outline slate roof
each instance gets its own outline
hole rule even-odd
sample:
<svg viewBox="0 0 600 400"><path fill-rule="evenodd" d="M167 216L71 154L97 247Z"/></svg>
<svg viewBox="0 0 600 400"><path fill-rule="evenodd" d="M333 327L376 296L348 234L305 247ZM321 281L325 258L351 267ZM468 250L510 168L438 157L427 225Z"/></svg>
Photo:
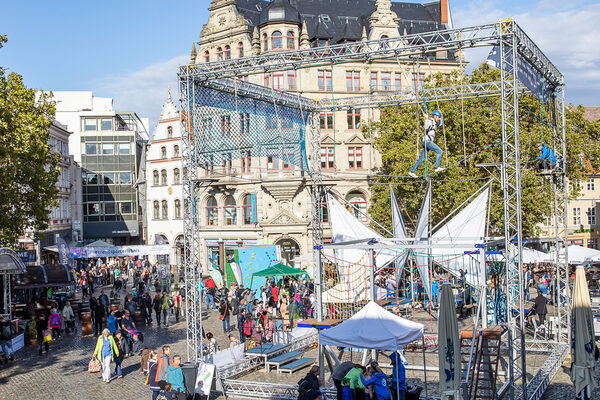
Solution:
<svg viewBox="0 0 600 400"><path fill-rule="evenodd" d="M359 40L364 26L369 33L368 17L376 10L375 0L274 0L273 3L263 0L237 0L237 7L239 11L250 23L251 32L255 26L268 22L268 15L265 11L276 3L285 3L286 15L293 15L289 7L296 8L300 14L301 20L306 21L309 38L311 41L318 38L325 39L331 39L332 44L347 40ZM392 10L399 16L399 34L403 34L406 29L407 34L427 32L445 28L440 22L440 1L435 1L425 4L398 2L392 2Z"/></svg>

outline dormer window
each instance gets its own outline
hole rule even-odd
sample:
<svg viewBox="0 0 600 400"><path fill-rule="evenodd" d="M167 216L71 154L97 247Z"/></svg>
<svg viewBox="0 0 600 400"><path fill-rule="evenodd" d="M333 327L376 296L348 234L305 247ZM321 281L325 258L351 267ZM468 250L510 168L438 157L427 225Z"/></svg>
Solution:
<svg viewBox="0 0 600 400"><path fill-rule="evenodd" d="M282 39L282 35L280 31L274 31L272 35L272 49L274 50L283 48Z"/></svg>
<svg viewBox="0 0 600 400"><path fill-rule="evenodd" d="M319 16L323 22L331 22L331 20L329 16L330 15L324 14L322 14Z"/></svg>
<svg viewBox="0 0 600 400"><path fill-rule="evenodd" d="M318 45L318 47L324 47L329 46L330 41L328 40L330 39L318 39L317 43Z"/></svg>

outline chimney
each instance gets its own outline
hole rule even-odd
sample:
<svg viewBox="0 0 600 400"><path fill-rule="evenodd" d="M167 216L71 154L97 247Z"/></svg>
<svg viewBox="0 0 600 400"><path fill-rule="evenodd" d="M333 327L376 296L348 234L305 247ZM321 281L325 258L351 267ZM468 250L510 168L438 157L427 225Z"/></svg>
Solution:
<svg viewBox="0 0 600 400"><path fill-rule="evenodd" d="M444 24L448 26L450 25L450 17L449 0L440 0L441 21L441 24Z"/></svg>

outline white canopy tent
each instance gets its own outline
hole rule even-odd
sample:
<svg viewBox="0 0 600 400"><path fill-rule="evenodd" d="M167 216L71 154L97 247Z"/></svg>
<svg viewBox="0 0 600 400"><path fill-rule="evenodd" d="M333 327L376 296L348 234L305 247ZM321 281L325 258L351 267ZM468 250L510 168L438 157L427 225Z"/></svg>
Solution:
<svg viewBox="0 0 600 400"><path fill-rule="evenodd" d="M325 345L395 351L412 342L423 337L424 328L423 324L410 321L394 315L377 304L371 301L357 313L349 319L334 327L319 332L319 345Z"/></svg>
<svg viewBox="0 0 600 400"><path fill-rule="evenodd" d="M600 250L598 250L577 245L569 245L567 248L568 252L569 264L580 264L588 262L600 262ZM556 257L555 256L556 252L552 251L545 256L544 262L555 262ZM564 260L565 256L565 252L563 247L559 253L559 260Z"/></svg>

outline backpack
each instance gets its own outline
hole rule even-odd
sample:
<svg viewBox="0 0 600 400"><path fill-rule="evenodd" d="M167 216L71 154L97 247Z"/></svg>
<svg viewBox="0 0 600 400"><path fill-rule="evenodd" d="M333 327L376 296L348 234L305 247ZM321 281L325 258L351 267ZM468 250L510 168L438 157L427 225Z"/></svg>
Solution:
<svg viewBox="0 0 600 400"><path fill-rule="evenodd" d="M248 320L244 322L244 324L243 331L244 335L248 337L252 335L252 320Z"/></svg>
<svg viewBox="0 0 600 400"><path fill-rule="evenodd" d="M309 394L312 390L312 386L311 386L309 381L305 378L302 378L298 383L298 396L297 400L305 400L309 399Z"/></svg>
<svg viewBox="0 0 600 400"><path fill-rule="evenodd" d="M51 326L55 326L59 325L60 319L58 314L55 313L50 316L50 324Z"/></svg>

